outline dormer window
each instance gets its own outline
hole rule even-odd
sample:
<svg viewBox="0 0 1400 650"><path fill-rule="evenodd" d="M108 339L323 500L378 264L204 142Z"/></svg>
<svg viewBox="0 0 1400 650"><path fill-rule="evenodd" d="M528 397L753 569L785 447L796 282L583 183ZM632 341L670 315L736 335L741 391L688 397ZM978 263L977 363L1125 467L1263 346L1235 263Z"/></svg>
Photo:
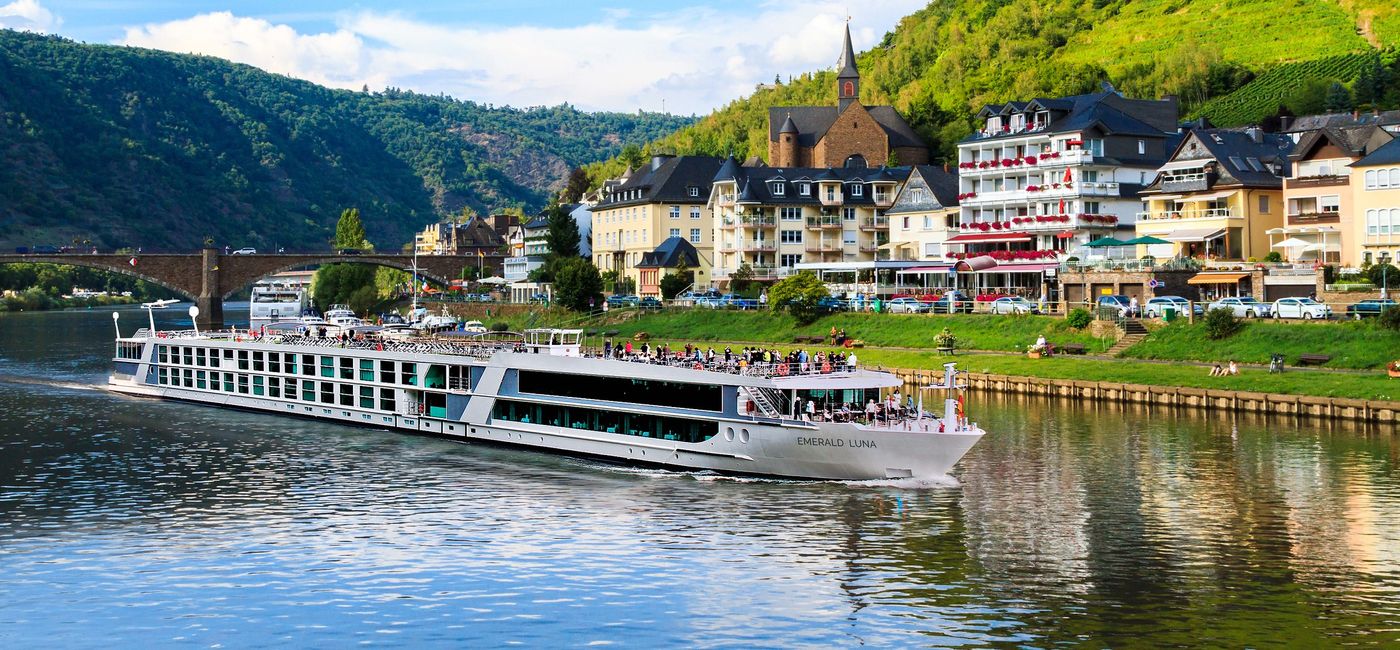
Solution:
<svg viewBox="0 0 1400 650"><path fill-rule="evenodd" d="M688 193L689 197L698 197L700 193L698 187L694 186L690 186L688 189Z"/></svg>
<svg viewBox="0 0 1400 650"><path fill-rule="evenodd" d="M786 183L782 181L775 181L770 184L771 192L774 196L785 196L786 188Z"/></svg>
<svg viewBox="0 0 1400 650"><path fill-rule="evenodd" d="M1025 115L1020 113L1011 115L1011 129L1014 131L1018 131L1025 128Z"/></svg>
<svg viewBox="0 0 1400 650"><path fill-rule="evenodd" d="M1000 116L989 117L987 121L987 131L992 132L997 132L1001 130L1002 120Z"/></svg>
<svg viewBox="0 0 1400 650"><path fill-rule="evenodd" d="M797 184L798 188L799 195L804 196L810 196L811 192L810 191L811 187L810 183L806 182L801 182Z"/></svg>
<svg viewBox="0 0 1400 650"><path fill-rule="evenodd" d="M1050 120L1050 116L1049 111L1041 110L1035 113L1033 120L1033 128L1043 128L1047 126Z"/></svg>
<svg viewBox="0 0 1400 650"><path fill-rule="evenodd" d="M855 183L850 185L850 195L854 197L858 197L863 196L863 184Z"/></svg>

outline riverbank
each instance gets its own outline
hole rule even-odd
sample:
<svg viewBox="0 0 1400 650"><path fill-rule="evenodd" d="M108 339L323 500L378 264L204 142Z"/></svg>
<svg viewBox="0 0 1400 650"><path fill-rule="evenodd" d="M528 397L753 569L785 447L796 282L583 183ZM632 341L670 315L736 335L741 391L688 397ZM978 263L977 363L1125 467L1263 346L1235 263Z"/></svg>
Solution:
<svg viewBox="0 0 1400 650"><path fill-rule="evenodd" d="M134 297L105 295L86 298L70 298L56 297L37 290L30 290L0 297L0 312L24 312L90 308L111 306L136 304L141 302Z"/></svg>

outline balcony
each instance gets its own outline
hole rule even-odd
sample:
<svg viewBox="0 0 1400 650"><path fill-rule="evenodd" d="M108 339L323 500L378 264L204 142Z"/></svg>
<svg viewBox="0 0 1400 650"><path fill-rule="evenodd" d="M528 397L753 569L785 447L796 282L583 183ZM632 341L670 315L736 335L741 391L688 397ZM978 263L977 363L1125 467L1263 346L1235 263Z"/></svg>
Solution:
<svg viewBox="0 0 1400 650"><path fill-rule="evenodd" d="M739 249L746 252L766 252L776 250L776 243L769 241L746 241L739 244Z"/></svg>
<svg viewBox="0 0 1400 650"><path fill-rule="evenodd" d="M862 220L860 224L859 229L863 231L878 231L887 230L889 226L889 222L888 217L881 216L879 217L868 217Z"/></svg>
<svg viewBox="0 0 1400 650"><path fill-rule="evenodd" d="M894 192L876 191L873 195L873 202L879 207L889 207L894 202Z"/></svg>
<svg viewBox="0 0 1400 650"><path fill-rule="evenodd" d="M838 253L843 252L844 246L841 242L833 241L809 241L805 243L805 251L815 253Z"/></svg>
<svg viewBox="0 0 1400 650"><path fill-rule="evenodd" d="M751 228L757 227L770 228L776 226L776 217L769 215L742 215L738 221L739 225Z"/></svg>
<svg viewBox="0 0 1400 650"><path fill-rule="evenodd" d="M1291 213L1286 215L1288 225L1307 225L1330 224L1340 223L1340 214L1336 211L1328 211L1324 212L1312 211Z"/></svg>
<svg viewBox="0 0 1400 650"><path fill-rule="evenodd" d="M842 218L838 215L827 215L815 217L807 217L806 222L807 229L834 230L839 230L843 229Z"/></svg>
<svg viewBox="0 0 1400 650"><path fill-rule="evenodd" d="M1287 188L1329 187L1332 186L1344 186L1349 185L1350 176L1344 175L1321 175L1319 176L1314 176L1290 178L1285 181Z"/></svg>
<svg viewBox="0 0 1400 650"><path fill-rule="evenodd" d="M1188 209L1151 212L1137 212L1138 219L1142 221L1177 220L1226 219L1244 218L1234 215L1230 208L1210 208L1208 209Z"/></svg>
<svg viewBox="0 0 1400 650"><path fill-rule="evenodd" d="M737 220L732 217L724 217L720 222L720 228L724 230L730 230L734 229L737 225Z"/></svg>
<svg viewBox="0 0 1400 650"><path fill-rule="evenodd" d="M735 199L735 194L731 193L721 193L717 195L716 200L717 205L722 206L733 206Z"/></svg>
<svg viewBox="0 0 1400 650"><path fill-rule="evenodd" d="M874 241L859 243L859 252L872 254L877 253L880 249L881 246L888 242Z"/></svg>

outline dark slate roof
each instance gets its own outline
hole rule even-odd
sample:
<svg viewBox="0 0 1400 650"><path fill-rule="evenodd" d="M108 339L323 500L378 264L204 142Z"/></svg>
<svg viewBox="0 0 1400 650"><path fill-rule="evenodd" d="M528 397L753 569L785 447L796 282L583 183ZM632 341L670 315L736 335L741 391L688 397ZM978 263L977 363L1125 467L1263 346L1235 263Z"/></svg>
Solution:
<svg viewBox="0 0 1400 650"><path fill-rule="evenodd" d="M662 203L703 204L708 201L711 185L722 164L722 158L707 156L677 156L658 159L659 164L645 166L635 172L614 190L613 199L606 199L598 205L599 209L606 209L620 206ZM641 190L641 199L621 199L633 190ZM691 186L698 188L698 196L690 196L688 190Z"/></svg>
<svg viewBox="0 0 1400 650"><path fill-rule="evenodd" d="M716 174L713 178L714 181L729 180L736 178L739 172L739 162L731 155L726 158Z"/></svg>
<svg viewBox="0 0 1400 650"><path fill-rule="evenodd" d="M1400 110L1391 110L1374 113L1338 113L1304 116L1291 118L1287 127L1281 130L1287 133L1300 133L1330 127L1344 127L1370 125L1383 126L1389 126L1400 125Z"/></svg>
<svg viewBox="0 0 1400 650"><path fill-rule="evenodd" d="M676 268L682 260L690 268L699 267L699 256L695 247L683 237L670 237L665 240L653 251L643 254L642 260L637 264L635 268Z"/></svg>
<svg viewBox="0 0 1400 650"><path fill-rule="evenodd" d="M925 212L942 208L952 208L958 206L959 198L958 176L956 170L945 170L943 166L929 165L920 165L912 168L894 204L885 213L890 214ZM927 188L929 192L922 201L914 201L907 193L911 187Z"/></svg>
<svg viewBox="0 0 1400 650"><path fill-rule="evenodd" d="M799 133L799 130L795 123L792 119L790 113L785 119L779 131L780 134L795 133Z"/></svg>
<svg viewBox="0 0 1400 650"><path fill-rule="evenodd" d="M1350 166L1357 167L1366 167L1384 165L1400 164L1400 138L1395 138L1354 163Z"/></svg>
<svg viewBox="0 0 1400 650"><path fill-rule="evenodd" d="M1220 166L1221 174L1213 185L1217 187L1239 186L1265 188L1281 188L1283 179L1289 172L1290 166L1288 157L1294 145L1291 137L1284 134L1264 133L1256 129L1201 129L1192 131L1168 160L1187 159L1180 155L1189 148L1190 143L1198 142ZM1161 175L1144 189L1160 190ZM1279 167L1278 173L1273 170L1275 165Z"/></svg>
<svg viewBox="0 0 1400 650"><path fill-rule="evenodd" d="M849 27L849 22L845 30L845 37L840 63L839 61L838 79L850 78L859 76L856 64L855 54L853 50Z"/></svg>
<svg viewBox="0 0 1400 650"><path fill-rule="evenodd" d="M1374 124L1344 127L1327 127L1304 133L1298 139L1297 145L1293 150L1291 157L1295 160L1303 159L1317 147L1329 143L1334 145L1352 158L1364 157L1392 140L1394 136Z"/></svg>
<svg viewBox="0 0 1400 650"><path fill-rule="evenodd" d="M776 142L790 119L798 131L798 144L803 147L813 147L826 133L839 116L838 108L834 106L799 106L795 107L770 107L768 121L771 141ZM891 106L865 106L866 111L885 129L891 147L923 147L927 146L902 116Z"/></svg>
<svg viewBox="0 0 1400 650"><path fill-rule="evenodd" d="M540 215L521 226L526 229L533 229L548 227L548 217ZM573 210L567 210L571 212Z"/></svg>
<svg viewBox="0 0 1400 650"><path fill-rule="evenodd" d="M829 169L760 167L756 168L741 168L737 181L740 194L737 198L738 203L766 205L816 205L820 202L816 183L822 181L839 181L844 184L877 182L886 183L897 183L898 179L907 178L911 167L873 168L837 168ZM867 188L859 198L846 193L843 198L844 206L873 205L873 190ZM798 193L797 182L814 182L810 196L802 196ZM786 184L784 195L778 196L773 195L772 183L780 180ZM883 172L889 172L888 178Z"/></svg>
<svg viewBox="0 0 1400 650"><path fill-rule="evenodd" d="M1044 108L1051 113L1049 126L1043 133L1080 131L1092 127L1098 127L1108 134L1153 137L1161 137L1176 132L1178 117L1178 106L1174 100L1147 100L1126 98L1115 92L1101 92L1060 98L1035 98L1028 102L1011 102L999 105L986 105L978 114L978 118ZM963 142L979 141L1024 135L1024 131L989 134L975 132Z"/></svg>
<svg viewBox="0 0 1400 650"><path fill-rule="evenodd" d="M477 216L466 223L455 226L457 230L456 236L458 247L479 247L496 248L506 244L505 240L484 218Z"/></svg>

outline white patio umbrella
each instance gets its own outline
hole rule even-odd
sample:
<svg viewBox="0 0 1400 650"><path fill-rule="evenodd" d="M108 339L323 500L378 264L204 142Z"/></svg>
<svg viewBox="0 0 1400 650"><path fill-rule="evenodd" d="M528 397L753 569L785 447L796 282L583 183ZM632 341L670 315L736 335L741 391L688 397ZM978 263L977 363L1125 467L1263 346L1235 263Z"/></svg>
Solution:
<svg viewBox="0 0 1400 650"><path fill-rule="evenodd" d="M508 282L504 278L497 276L492 276L483 278L478 281L481 284L505 284Z"/></svg>
<svg viewBox="0 0 1400 650"><path fill-rule="evenodd" d="M1283 248L1287 249L1292 248L1306 247L1311 245L1314 243L1294 237L1290 237L1273 245L1272 248Z"/></svg>

